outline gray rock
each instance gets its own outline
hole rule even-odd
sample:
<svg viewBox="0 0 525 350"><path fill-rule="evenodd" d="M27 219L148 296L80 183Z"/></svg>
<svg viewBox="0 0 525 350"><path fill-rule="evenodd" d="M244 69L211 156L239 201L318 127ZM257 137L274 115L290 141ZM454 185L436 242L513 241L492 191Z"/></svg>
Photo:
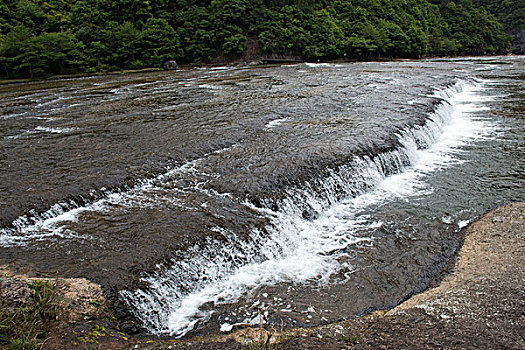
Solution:
<svg viewBox="0 0 525 350"><path fill-rule="evenodd" d="M23 306L28 304L32 302L34 297L34 292L26 282L10 278L0 278L0 305L4 308L11 309Z"/></svg>
<svg viewBox="0 0 525 350"><path fill-rule="evenodd" d="M175 70L179 67L178 66L176 62L177 61L172 60L168 60L163 63L163 69L166 70Z"/></svg>

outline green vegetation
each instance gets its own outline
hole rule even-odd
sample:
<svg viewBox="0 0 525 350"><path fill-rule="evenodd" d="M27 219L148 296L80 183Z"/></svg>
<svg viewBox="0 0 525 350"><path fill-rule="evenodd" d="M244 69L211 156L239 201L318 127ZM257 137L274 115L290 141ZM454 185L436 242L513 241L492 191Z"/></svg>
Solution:
<svg viewBox="0 0 525 350"><path fill-rule="evenodd" d="M57 298L55 293L54 286L47 282L35 281L31 286L34 292L34 297L31 303L14 309L4 308L0 310L0 347L15 350L27 350L38 349L40 345L44 340L57 316L58 306Z"/></svg>
<svg viewBox="0 0 525 350"><path fill-rule="evenodd" d="M477 54L491 54L508 50L509 39L495 16L468 0L338 0L334 1L320 0L209 0L205 1L187 0L69 0L0 0L0 77L8 78L44 76L58 74L158 67L167 59L174 59L181 63L196 64L247 58L251 55L300 58L314 61L342 58L359 59Z"/></svg>
<svg viewBox="0 0 525 350"><path fill-rule="evenodd" d="M475 3L479 6L483 6L490 12L496 15L507 31L510 31L517 28L525 29L525 1L505 0L475 0Z"/></svg>
<svg viewBox="0 0 525 350"><path fill-rule="evenodd" d="M479 6L483 6L490 12L494 14L503 25L507 33L512 35L513 39L513 49L516 54L525 54L525 1L503 0L475 0L475 3Z"/></svg>
<svg viewBox="0 0 525 350"><path fill-rule="evenodd" d="M95 324L93 328L88 332L80 336L77 336L78 343L73 343L74 347L80 344L95 344L98 346L100 343L101 338L106 337L120 338L124 342L129 340L124 333L118 331L108 330L103 326Z"/></svg>

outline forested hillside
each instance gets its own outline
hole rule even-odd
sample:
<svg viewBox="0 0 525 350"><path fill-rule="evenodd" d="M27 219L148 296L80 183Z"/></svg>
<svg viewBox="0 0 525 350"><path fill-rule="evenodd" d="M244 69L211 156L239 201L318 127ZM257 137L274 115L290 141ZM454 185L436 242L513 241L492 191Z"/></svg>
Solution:
<svg viewBox="0 0 525 350"><path fill-rule="evenodd" d="M83 72L159 67L165 59L174 59L181 63L195 64L270 56L275 57L293 57L309 60L323 60L341 58L367 59L381 57L414 57L496 53L508 50L509 38L495 16L469 0L348 0L329 1L325 0L215 0L209 1L177 0L0 0L0 77L30 77Z"/></svg>
<svg viewBox="0 0 525 350"><path fill-rule="evenodd" d="M486 7L485 8L490 12L496 15L499 20L503 25L506 31L513 36L513 47L516 53L525 54L525 0L475 0L477 5Z"/></svg>

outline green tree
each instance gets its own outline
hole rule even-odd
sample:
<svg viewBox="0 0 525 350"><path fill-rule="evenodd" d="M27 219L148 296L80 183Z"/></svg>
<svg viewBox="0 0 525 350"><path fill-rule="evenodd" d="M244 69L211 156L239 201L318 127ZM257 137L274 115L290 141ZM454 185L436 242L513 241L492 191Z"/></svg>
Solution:
<svg viewBox="0 0 525 350"><path fill-rule="evenodd" d="M181 51L179 39L177 34L173 27L164 19L157 19L151 18L147 20L141 37L142 43L141 47L142 53L142 62L147 66L156 67L161 66L161 63L169 59L176 59L180 57Z"/></svg>
<svg viewBox="0 0 525 350"><path fill-rule="evenodd" d="M113 53L113 62L118 66L125 68L139 68L142 64L139 59L140 59L142 46L142 34L140 30L136 28L132 22L126 21L118 26L113 38L110 34L112 44L116 49Z"/></svg>
<svg viewBox="0 0 525 350"><path fill-rule="evenodd" d="M83 51L83 44L77 40L75 36L66 32L54 32L52 33L45 33L29 40L30 50L35 53L36 61L35 68L38 75L57 74L69 73L73 70L81 66L83 62L82 49Z"/></svg>
<svg viewBox="0 0 525 350"><path fill-rule="evenodd" d="M40 7L35 3L29 0L17 0L15 4L15 8L12 14L14 20L16 24L22 25L30 29L34 33L39 33L45 18L44 13Z"/></svg>
<svg viewBox="0 0 525 350"><path fill-rule="evenodd" d="M344 36L342 31L333 15L327 9L323 9L314 12L310 19L308 27L307 25L308 35L304 51L304 55L306 59L318 59L333 58L341 56L344 40L343 41Z"/></svg>
<svg viewBox="0 0 525 350"><path fill-rule="evenodd" d="M244 52L246 48L245 44L248 39L243 35L239 33L230 36L224 39L224 44L223 42L222 48L224 52L227 56L236 56L240 55Z"/></svg>
<svg viewBox="0 0 525 350"><path fill-rule="evenodd" d="M26 66L26 53L28 50L27 43L31 36L31 30L22 25L18 25L9 32L4 39L0 48L0 61L7 77L16 77L22 75L26 72L26 75L32 76L33 74L31 66Z"/></svg>
<svg viewBox="0 0 525 350"><path fill-rule="evenodd" d="M90 71L158 66L166 59L173 58L182 63L202 63L217 60L230 60L238 58L247 52L312 60L337 58L345 54L358 58L391 57L423 57L427 55L486 54L502 52L508 48L509 39L494 14L504 23L506 29L518 34L525 30L524 1L498 0L273 0L113 0L0 0L0 76L34 76L86 70Z"/></svg>
<svg viewBox="0 0 525 350"><path fill-rule="evenodd" d="M183 57L186 62L196 62L194 63L209 61L215 55L217 46L217 35L213 27L210 15L206 7L192 6L180 12L177 21L179 25L175 27L179 38Z"/></svg>
<svg viewBox="0 0 525 350"><path fill-rule="evenodd" d="M82 53L83 45L78 41L74 35L62 32L52 33L47 33L37 36L31 36L29 29L22 26L17 26L7 35L0 49L0 59L8 77L29 77L44 76L50 74L54 74L69 73L71 69L75 69L82 65L83 60Z"/></svg>

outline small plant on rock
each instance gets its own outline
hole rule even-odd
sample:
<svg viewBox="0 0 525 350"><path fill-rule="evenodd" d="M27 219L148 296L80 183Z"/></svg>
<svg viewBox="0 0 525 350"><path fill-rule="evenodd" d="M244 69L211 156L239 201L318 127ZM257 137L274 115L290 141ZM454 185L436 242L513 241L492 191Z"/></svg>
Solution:
<svg viewBox="0 0 525 350"><path fill-rule="evenodd" d="M5 347L11 350L29 350L38 349L44 340L57 316L58 306L57 297L55 291L55 285L45 281L33 281L30 286L33 292L33 298L27 303L17 307L4 307L0 308L0 346Z"/></svg>

